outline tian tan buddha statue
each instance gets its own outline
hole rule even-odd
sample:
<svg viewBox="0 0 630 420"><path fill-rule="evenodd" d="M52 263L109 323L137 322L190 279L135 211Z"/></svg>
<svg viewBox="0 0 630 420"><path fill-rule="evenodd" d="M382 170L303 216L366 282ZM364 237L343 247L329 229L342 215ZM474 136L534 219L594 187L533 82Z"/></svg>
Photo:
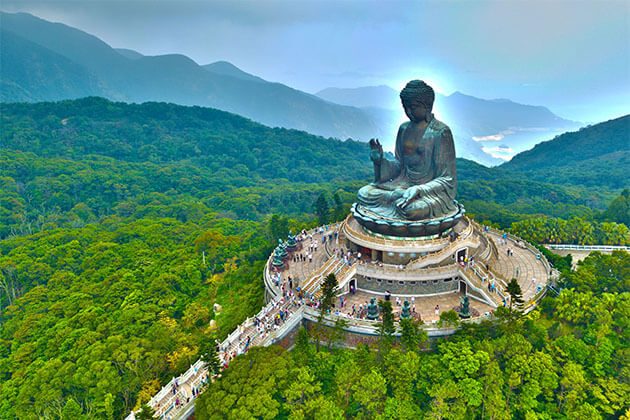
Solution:
<svg viewBox="0 0 630 420"><path fill-rule="evenodd" d="M375 181L361 188L358 193L358 201L352 208L353 215L358 222L373 232L395 236L423 236L434 235L444 232L457 223L464 213L464 209L455 200L457 186L454 141L449 127L435 118L431 112L435 96L433 89L421 80L414 80L409 82L401 92L400 96L405 113L410 120L402 124L398 131L395 148L395 161L384 158L382 144L376 139L370 140L370 157L374 165Z"/></svg>

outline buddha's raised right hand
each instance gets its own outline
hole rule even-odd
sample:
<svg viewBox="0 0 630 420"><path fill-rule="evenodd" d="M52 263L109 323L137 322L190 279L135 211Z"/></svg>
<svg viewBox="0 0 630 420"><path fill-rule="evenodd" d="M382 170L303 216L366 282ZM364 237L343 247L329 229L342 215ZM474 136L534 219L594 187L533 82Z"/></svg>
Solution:
<svg viewBox="0 0 630 420"><path fill-rule="evenodd" d="M382 161L383 157L383 148L381 144L378 139L372 138L374 139L370 139L369 143L370 147L370 159L375 163L379 163Z"/></svg>

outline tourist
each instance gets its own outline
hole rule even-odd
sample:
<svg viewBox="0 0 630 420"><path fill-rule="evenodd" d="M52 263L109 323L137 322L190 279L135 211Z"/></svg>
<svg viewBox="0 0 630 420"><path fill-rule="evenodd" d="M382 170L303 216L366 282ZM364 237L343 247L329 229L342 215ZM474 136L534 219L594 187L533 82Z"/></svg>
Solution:
<svg viewBox="0 0 630 420"><path fill-rule="evenodd" d="M435 306L435 315L439 317L440 311L439 304Z"/></svg>

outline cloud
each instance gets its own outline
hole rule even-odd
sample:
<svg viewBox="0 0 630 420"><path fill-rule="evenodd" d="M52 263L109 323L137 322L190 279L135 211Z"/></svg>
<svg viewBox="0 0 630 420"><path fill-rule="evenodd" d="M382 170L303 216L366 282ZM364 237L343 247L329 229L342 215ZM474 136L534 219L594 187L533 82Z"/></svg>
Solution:
<svg viewBox="0 0 630 420"><path fill-rule="evenodd" d="M499 133L497 134L485 136L474 136L472 137L474 141L478 142L493 141L499 141L503 140L504 136L503 134Z"/></svg>
<svg viewBox="0 0 630 420"><path fill-rule="evenodd" d="M482 151L487 154L494 158L500 159L505 161L509 161L516 153L511 147L502 145L498 145L493 147L483 146Z"/></svg>

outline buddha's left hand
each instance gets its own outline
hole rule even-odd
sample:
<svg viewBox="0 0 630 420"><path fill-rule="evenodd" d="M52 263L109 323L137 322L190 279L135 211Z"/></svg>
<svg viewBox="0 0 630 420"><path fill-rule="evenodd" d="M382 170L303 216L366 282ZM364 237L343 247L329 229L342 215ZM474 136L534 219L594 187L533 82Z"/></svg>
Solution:
<svg viewBox="0 0 630 420"><path fill-rule="evenodd" d="M421 191L421 190L420 186L413 186L408 188L407 188L405 192L403 194L401 199L397 204L397 205L400 209L404 209L407 205L413 201L420 195Z"/></svg>

